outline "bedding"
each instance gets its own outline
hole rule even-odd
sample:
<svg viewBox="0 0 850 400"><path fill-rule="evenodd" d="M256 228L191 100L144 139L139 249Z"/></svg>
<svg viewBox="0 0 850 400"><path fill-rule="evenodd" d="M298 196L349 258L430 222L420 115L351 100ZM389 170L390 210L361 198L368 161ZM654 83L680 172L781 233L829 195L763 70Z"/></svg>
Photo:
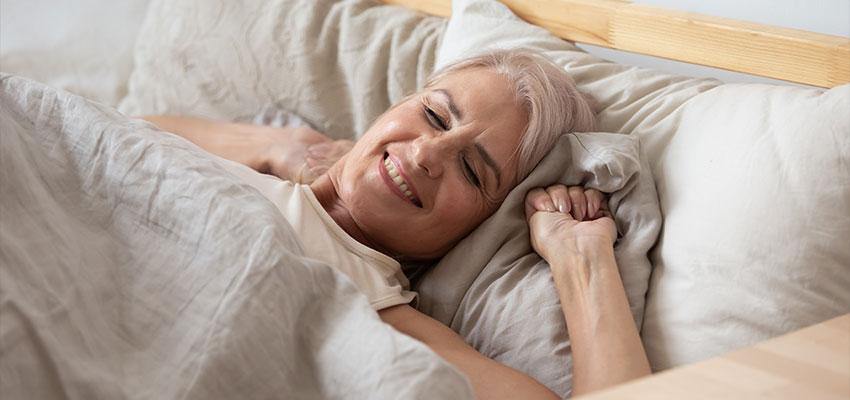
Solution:
<svg viewBox="0 0 850 400"><path fill-rule="evenodd" d="M136 68L131 79L130 91L120 110L134 115L162 113L200 115L223 119L241 118L269 105L303 116L311 125L338 138L362 133L374 118L399 99L421 87L433 67L446 22L401 8L364 1L312 2L309 7L301 1L249 1L244 4L208 6L207 1L183 0L174 2L154 1L141 31L136 52ZM518 190L497 218L468 239L432 273L422 276L423 266L408 266L405 271L419 278L420 309L457 330L476 350L529 374L563 396L570 392L569 347L562 316L548 270L529 250L522 209L517 207L529 185L542 185L560 178L566 183L589 183L617 193L619 218L632 221L618 250L638 323L650 269L646 253L655 241L660 223L652 182L640 160L640 145L630 138L606 135L564 137L558 149L571 157L553 156L545 168ZM463 42L457 37L445 38L438 54L441 59L452 43Z"/></svg>
<svg viewBox="0 0 850 400"><path fill-rule="evenodd" d="M4 398L274 398L473 398L466 379L423 345L382 323L366 299L345 276L324 264L302 256L302 246L274 205L229 173L209 155L187 141L82 98L21 78L0 74L0 128L3 132L0 160L3 188L0 194L0 276L0 395Z"/></svg>
<svg viewBox="0 0 850 400"><path fill-rule="evenodd" d="M506 6L491 0L455 0L436 66L491 48L521 47L540 50L569 72L581 90L592 95L600 104L599 129L639 137L657 187L664 224L658 243L651 251L650 260L654 268L646 292L646 303L641 333L651 364L656 371L704 359L850 312L850 246L846 245L850 226L850 170L847 166L850 152L850 84L828 90L786 86L751 84L724 84L712 79L695 79L611 63L585 53L543 29L520 20ZM540 328L534 325L511 325L512 336L531 335ZM498 309L497 295L476 300ZM447 284L445 279L432 285Z"/></svg>
<svg viewBox="0 0 850 400"><path fill-rule="evenodd" d="M303 115L309 123L337 138L355 138L386 107L422 85L432 67L491 48L524 47L543 51L571 74L581 90L592 95L599 104L599 130L635 136L649 164L639 175L655 175L665 227L648 255L655 268L650 279L630 286L630 300L654 369L659 370L708 357L850 311L846 235L847 195L846 142L834 138L847 138L847 113L816 110L847 110L847 88L824 90L760 85L728 85L716 80L684 77L608 62L588 54L545 31L514 16L507 7L490 0L455 0L450 21L420 15L404 9L365 1L247 1L240 7L189 0L170 2L154 0L142 29L129 92L120 109L131 114L171 113L233 119L252 115L268 104ZM501 354L501 361L520 366L563 395L569 392L569 381L551 375L558 360L569 360L562 336L538 336L560 322L541 318L532 323L513 323L513 317L530 309L501 313L511 307L503 294L515 289L505 278L476 301L480 307L460 307L477 273L435 273L416 275L423 309L449 324L465 320L467 340L490 355ZM781 214L786 223L778 224L776 215L805 204L810 213ZM810 229L810 218L830 218L831 227ZM797 245L769 254L765 250L798 237ZM545 293L547 283L530 279L540 285L520 293ZM728 252L719 246L733 237L740 239ZM482 265L462 265L459 270L482 271ZM519 337L534 338L512 348L510 342ZM806 146L791 140L818 137ZM531 268L514 271L515 283ZM805 195L828 187L827 196ZM723 190L721 182L736 190L734 196ZM693 199L713 199L710 205ZM445 303L431 302L439 296Z"/></svg>
<svg viewBox="0 0 850 400"><path fill-rule="evenodd" d="M227 120L248 119L264 107L279 108L303 117L308 124L336 139L355 139L390 105L423 85L432 68L445 22L442 18L428 17L402 7L383 5L367 0L254 0L212 3L202 0L153 0L139 34L135 55L135 67L130 79L128 94L118 109L129 115L162 114L199 116Z"/></svg>

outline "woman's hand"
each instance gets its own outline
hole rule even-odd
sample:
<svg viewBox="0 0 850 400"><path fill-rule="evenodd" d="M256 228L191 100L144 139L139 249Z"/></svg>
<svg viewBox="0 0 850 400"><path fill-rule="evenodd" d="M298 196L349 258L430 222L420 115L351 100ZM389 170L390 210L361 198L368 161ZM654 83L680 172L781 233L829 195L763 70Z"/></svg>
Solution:
<svg viewBox="0 0 850 400"><path fill-rule="evenodd" d="M334 163L351 150L355 142L348 140L333 140L313 129L300 127L301 128L277 128L278 130L291 129L291 131L283 134L289 134L289 139L281 138L273 143L268 150L266 157L269 171L262 171L291 181L308 184L326 172Z"/></svg>
<svg viewBox="0 0 850 400"><path fill-rule="evenodd" d="M632 316L613 250L613 244L617 236L616 226L608 210L603 194L595 190L574 186L553 185L545 189L533 189L526 196L526 212L533 248L549 263L570 338L573 360L573 396L605 388L650 374L650 367Z"/></svg>
<svg viewBox="0 0 850 400"><path fill-rule="evenodd" d="M556 259L580 254L586 250L612 247L617 237L616 226L607 207L605 196L599 191L578 186L567 187L559 183L545 188L535 188L526 195L525 210L530 229L531 243L535 251L551 263Z"/></svg>
<svg viewBox="0 0 850 400"><path fill-rule="evenodd" d="M353 142L346 140L334 140L319 132L306 127L281 128L249 124L218 122L198 118L165 116L145 116L144 119L155 124L161 129L180 135L206 150L221 157L244 164L260 172L277 176L282 179L305 183L310 183L323 173L340 158L352 148Z"/></svg>

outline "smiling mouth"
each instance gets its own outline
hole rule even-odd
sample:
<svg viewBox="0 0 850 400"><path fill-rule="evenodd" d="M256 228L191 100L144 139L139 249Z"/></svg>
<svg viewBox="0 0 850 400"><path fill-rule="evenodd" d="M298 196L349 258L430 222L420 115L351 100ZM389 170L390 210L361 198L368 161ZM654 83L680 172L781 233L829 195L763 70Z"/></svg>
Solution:
<svg viewBox="0 0 850 400"><path fill-rule="evenodd" d="M390 179L398 190L397 194L401 194L405 199L409 201L417 207L422 208L422 203L413 193L409 185L404 178L391 159L388 153L384 153L383 163L384 169Z"/></svg>

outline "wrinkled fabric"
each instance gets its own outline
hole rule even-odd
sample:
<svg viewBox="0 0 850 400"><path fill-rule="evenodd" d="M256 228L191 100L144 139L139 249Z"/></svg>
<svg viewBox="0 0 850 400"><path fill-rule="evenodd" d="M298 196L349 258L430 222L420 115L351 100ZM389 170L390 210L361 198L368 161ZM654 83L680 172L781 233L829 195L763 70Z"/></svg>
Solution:
<svg viewBox="0 0 850 400"><path fill-rule="evenodd" d="M247 0L238 2L197 0L153 0L136 42L135 67L128 86L130 90L118 109L130 115L161 114L189 115L231 120L251 117L268 104L296 113L318 130L336 139L356 139L392 104L423 86L432 69L446 21L401 7L368 0Z"/></svg>
<svg viewBox="0 0 850 400"><path fill-rule="evenodd" d="M321 399L380 398L472 398L471 389L463 376L420 343L383 324L363 296L346 277L326 265L303 257L300 243L275 207L249 186L244 185L191 143L78 97L21 78L0 75L0 127L2 131L0 223L0 398L156 399L277 398Z"/></svg>

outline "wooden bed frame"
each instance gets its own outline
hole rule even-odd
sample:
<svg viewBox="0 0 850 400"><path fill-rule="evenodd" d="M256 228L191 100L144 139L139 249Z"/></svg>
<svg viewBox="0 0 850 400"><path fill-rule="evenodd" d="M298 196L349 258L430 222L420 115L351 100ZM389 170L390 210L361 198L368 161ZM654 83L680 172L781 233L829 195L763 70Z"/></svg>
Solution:
<svg viewBox="0 0 850 400"><path fill-rule="evenodd" d="M635 4L622 0L501 0L523 20L547 29L556 35L567 40L696 64L821 87L830 88L850 82L850 38L790 29ZM451 0L383 0L387 3L397 4L435 15L446 17L451 14Z"/></svg>

